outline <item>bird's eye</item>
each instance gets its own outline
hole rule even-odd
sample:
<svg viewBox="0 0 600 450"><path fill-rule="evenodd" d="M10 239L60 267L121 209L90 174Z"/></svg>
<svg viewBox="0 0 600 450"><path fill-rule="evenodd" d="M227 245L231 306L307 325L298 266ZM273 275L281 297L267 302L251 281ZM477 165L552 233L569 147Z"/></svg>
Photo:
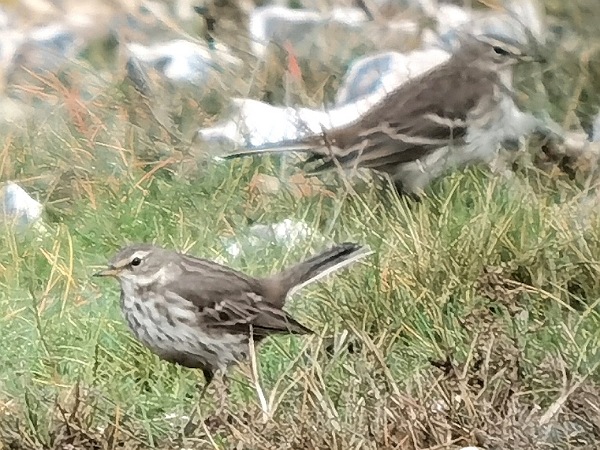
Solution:
<svg viewBox="0 0 600 450"><path fill-rule="evenodd" d="M496 54L501 55L509 55L509 52L505 49L501 47L497 46L494 46L493 49Z"/></svg>
<svg viewBox="0 0 600 450"><path fill-rule="evenodd" d="M132 259L131 264L133 266L139 266L141 263L141 259L137 257L136 257Z"/></svg>

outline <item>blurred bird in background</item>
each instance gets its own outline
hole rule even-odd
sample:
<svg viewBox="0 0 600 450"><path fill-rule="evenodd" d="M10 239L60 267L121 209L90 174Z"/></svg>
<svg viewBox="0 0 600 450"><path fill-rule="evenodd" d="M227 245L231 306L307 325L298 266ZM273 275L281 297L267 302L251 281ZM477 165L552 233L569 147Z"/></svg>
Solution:
<svg viewBox="0 0 600 450"><path fill-rule="evenodd" d="M487 164L494 172L506 170L500 155L503 144L518 141L521 136L540 131L545 132L543 123L532 115L522 112L515 104L512 83L513 66L522 61L543 61L536 48L503 36L489 34L475 36L464 33L459 39L461 44L448 61L403 84L350 124L294 140L271 144L223 155L227 159L264 153L305 152L310 155L302 164L307 171L318 172L335 168L350 170L361 168L371 169L391 176L398 193L417 199L432 181L451 169L458 169L471 164Z"/></svg>

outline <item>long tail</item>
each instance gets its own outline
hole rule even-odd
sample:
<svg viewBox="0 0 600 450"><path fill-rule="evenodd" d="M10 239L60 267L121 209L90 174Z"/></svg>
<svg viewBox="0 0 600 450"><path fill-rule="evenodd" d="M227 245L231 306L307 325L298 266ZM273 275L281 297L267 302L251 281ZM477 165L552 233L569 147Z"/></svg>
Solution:
<svg viewBox="0 0 600 450"><path fill-rule="evenodd" d="M257 147L239 150L237 152L220 155L219 158L223 160L229 160L244 157L265 154L281 154L290 152L309 153L308 158L295 164L294 166L303 170L307 176L316 175L320 173L334 168L335 164L326 147L321 144L310 144L306 142L290 141L283 141L279 143L267 144Z"/></svg>
<svg viewBox="0 0 600 450"><path fill-rule="evenodd" d="M373 253L369 248L355 243L346 242L338 245L308 259L285 270L276 276L279 281L282 288L290 295L294 292L315 281L326 276L339 269Z"/></svg>
<svg viewBox="0 0 600 450"><path fill-rule="evenodd" d="M319 150L322 145L320 137L312 137L301 140L289 140L266 144L256 147L239 150L235 152L222 155L218 155L223 159L228 160L242 157L263 154L275 153L298 152L321 153Z"/></svg>

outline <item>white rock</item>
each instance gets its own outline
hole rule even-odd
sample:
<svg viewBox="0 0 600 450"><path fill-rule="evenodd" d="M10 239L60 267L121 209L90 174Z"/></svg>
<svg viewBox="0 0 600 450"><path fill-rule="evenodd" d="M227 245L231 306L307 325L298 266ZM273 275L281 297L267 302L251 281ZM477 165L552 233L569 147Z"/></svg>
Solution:
<svg viewBox="0 0 600 450"><path fill-rule="evenodd" d="M194 0L177 0L171 3L173 8L175 17L181 21L190 21L197 18L198 14L194 11L194 7L199 3Z"/></svg>
<svg viewBox="0 0 600 450"><path fill-rule="evenodd" d="M448 404L442 399L438 399L434 401L433 402L430 407L430 411L433 413L444 413L448 411Z"/></svg>
<svg viewBox="0 0 600 450"><path fill-rule="evenodd" d="M531 33L538 42L543 43L546 41L547 29L544 6L541 2L534 0L509 0L505 2L506 14L512 18L512 22L516 28L524 29Z"/></svg>
<svg viewBox="0 0 600 450"><path fill-rule="evenodd" d="M372 4L379 9L392 8L405 12L410 12L421 13L432 16L438 8L444 5L439 5L437 0L371 0Z"/></svg>
<svg viewBox="0 0 600 450"><path fill-rule="evenodd" d="M326 129L342 126L354 121L382 98L384 92L378 91L373 95L364 97L354 102L334 107L328 110L318 110L307 108L297 108L274 106L257 100L237 98L232 100L232 110L229 114L229 118L212 127L200 129L194 138L195 142L210 142L212 148L216 150L218 146L224 146L223 150L230 150L234 147L256 147L261 145L295 139L310 134L319 133Z"/></svg>
<svg viewBox="0 0 600 450"><path fill-rule="evenodd" d="M137 43L128 43L127 47L131 55L140 61L153 66L158 69L169 79L179 82L202 82L212 72L226 66L236 66L241 64L241 60L233 55L222 45L217 43L214 51L207 47L182 39L177 39L168 42L147 46Z"/></svg>
<svg viewBox="0 0 600 450"><path fill-rule="evenodd" d="M74 38L71 32L63 25L59 23L52 23L50 24L33 29L28 35L29 38L40 43L51 43L58 48L67 48Z"/></svg>
<svg viewBox="0 0 600 450"><path fill-rule="evenodd" d="M2 30L0 36L1 45L0 58L2 62L8 68L7 72L25 67L36 72L45 71L54 71L61 67L67 61L75 59L79 55L86 41L63 23L55 22L26 31L12 29Z"/></svg>
<svg viewBox="0 0 600 450"><path fill-rule="evenodd" d="M306 39L318 42L317 32L333 25L338 25L353 29L369 20L363 10L356 8L333 8L329 13L321 13L315 10L301 9L293 9L275 5L255 8L250 15L249 26L252 42L252 52L261 59L264 55L268 44L272 42L282 47L287 41L297 50L302 52L301 43Z"/></svg>
<svg viewBox="0 0 600 450"><path fill-rule="evenodd" d="M15 29L0 30L0 63L2 67L9 67L16 53L26 38L25 34L22 31Z"/></svg>
<svg viewBox="0 0 600 450"><path fill-rule="evenodd" d="M423 49L404 54L396 52L386 52L366 57L354 62L345 77L336 97L336 101L338 105L354 102L369 95L372 100L381 99L387 94L412 78L418 76L449 59L450 54L444 50L435 48Z"/></svg>
<svg viewBox="0 0 600 450"><path fill-rule="evenodd" d="M451 4L442 4L435 10L435 18L438 24L436 28L438 34L443 35L454 30L459 29L465 25L470 23L474 20L474 16L472 12L466 8Z"/></svg>
<svg viewBox="0 0 600 450"><path fill-rule="evenodd" d="M36 28L29 32L27 37L30 42L50 52L52 56L60 55L66 58L75 58L85 43L84 40L69 29L64 25L60 23L52 23L50 24Z"/></svg>
<svg viewBox="0 0 600 450"><path fill-rule="evenodd" d="M357 120L363 114L384 98L389 92L410 79L423 73L448 59L450 54L444 50L431 48L412 52L405 55L394 52L388 52L359 60L353 66L342 85L334 107L326 109L295 108L270 105L257 100L237 98L232 100L232 109L227 119L212 127L200 129L195 138L195 142L210 142L214 151L219 146L217 153L237 147L256 147L261 145L295 139L310 134L319 133L326 129L343 126Z"/></svg>
<svg viewBox="0 0 600 450"><path fill-rule="evenodd" d="M5 30L10 28L11 26L11 21L9 16L3 7L0 7L0 30Z"/></svg>
<svg viewBox="0 0 600 450"><path fill-rule="evenodd" d="M14 224L18 229L22 229L38 221L42 215L43 209L42 205L27 194L27 192L18 185L12 182L7 182L0 191L0 195L3 207L1 221L8 224Z"/></svg>
<svg viewBox="0 0 600 450"><path fill-rule="evenodd" d="M341 123L354 120L358 115L352 106L343 109L339 108L329 112L304 108L277 107L257 100L237 98L232 100L233 106L230 118L213 127L199 130L196 137L196 141L210 141L212 145L219 142L229 145L248 147L258 146L268 143L297 138L304 135L321 131L322 127L329 128L335 123Z"/></svg>
<svg viewBox="0 0 600 450"><path fill-rule="evenodd" d="M367 17L365 13L362 9L349 7L333 7L330 12L326 12L321 16L325 21L338 23L350 26L359 26L367 21Z"/></svg>
<svg viewBox="0 0 600 450"><path fill-rule="evenodd" d="M592 140L594 142L600 142L600 112L595 118L594 123L593 121Z"/></svg>

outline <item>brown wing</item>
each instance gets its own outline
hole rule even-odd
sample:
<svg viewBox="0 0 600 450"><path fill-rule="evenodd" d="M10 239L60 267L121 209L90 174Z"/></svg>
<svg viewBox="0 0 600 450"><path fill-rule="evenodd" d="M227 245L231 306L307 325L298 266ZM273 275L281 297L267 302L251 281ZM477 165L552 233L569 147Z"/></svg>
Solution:
<svg viewBox="0 0 600 450"><path fill-rule="evenodd" d="M271 305L255 293L242 293L239 297L232 299L227 299L215 304L214 308L207 308L201 313L202 319L208 326L222 327L239 332L247 333L251 324L253 335L260 337L265 337L271 334L280 333L305 334L313 332L295 320L284 311Z"/></svg>
<svg viewBox="0 0 600 450"><path fill-rule="evenodd" d="M192 265L182 272L177 280L165 286L166 291L170 291L175 295L188 301L196 308L198 320L202 326L220 328L224 328L235 333L248 333L251 325L255 336L263 337L275 333L311 333L311 331L292 318L283 310L274 306L264 298L263 287L260 281L229 268L210 261L189 257L185 260Z"/></svg>
<svg viewBox="0 0 600 450"><path fill-rule="evenodd" d="M377 169L416 160L444 146L462 144L468 128L468 119L467 112L476 107L481 98L493 94L495 74L473 67L468 67L457 64L446 64L404 85L390 94L358 121L347 126L330 131L326 138L333 144L334 154L337 160L342 166L349 167L355 165ZM320 151L307 160L307 164L318 161L323 163L316 170L323 170L335 166L328 151Z"/></svg>

